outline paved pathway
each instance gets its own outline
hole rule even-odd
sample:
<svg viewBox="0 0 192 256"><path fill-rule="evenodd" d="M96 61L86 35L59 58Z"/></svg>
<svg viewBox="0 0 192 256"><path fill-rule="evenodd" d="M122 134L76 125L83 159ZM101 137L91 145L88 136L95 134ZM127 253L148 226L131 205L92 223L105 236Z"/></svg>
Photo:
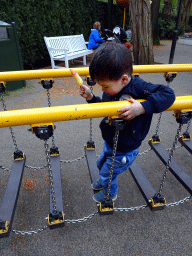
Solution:
<svg viewBox="0 0 192 256"><path fill-rule="evenodd" d="M74 224L66 224L64 228L52 230L47 229L41 233L23 236L12 233L9 237L0 240L0 256L14 255L34 256L63 255L67 256L128 255L150 256L159 255L190 256L192 249L191 241L192 209L192 201L173 207L166 207L163 211L151 212L149 208L125 212L115 212L110 216L99 216L98 214L86 222ZM47 225L46 217L49 210L48 178L46 169L32 170L26 167L12 228L16 230L36 230ZM85 159L77 162L66 164L62 163L62 179L65 219L78 219L93 213L97 210L92 198L92 190L90 186L90 179ZM89 119L67 122L56 123L55 140L61 151L61 159L75 159L80 156L84 155L84 145L89 138ZM27 82L27 87L15 92L11 92L10 96L5 98L8 109L17 109L47 106L46 93L41 87L37 80ZM27 126L13 127L19 148L23 150L27 157L27 165L40 167L46 164L43 142L30 133ZM145 205L145 201L142 196L130 173L126 172L118 178L119 188L118 198L115 203L115 207L132 207ZM84 99L78 96L78 89L73 79L55 79L55 85L51 92L52 105L67 105L85 103ZM148 154L144 154L138 157L138 162L155 189L158 191L165 167L151 150ZM171 112L164 112L160 128L161 143L166 148L171 148L178 125ZM175 178L169 173L162 192L166 198L168 204L177 201L189 196L189 194ZM0 131L1 148L0 163L7 168L11 168L13 148L9 130L3 127ZM192 73L180 73L171 85L177 96L192 94L191 82L192 78ZM184 148L178 148L173 156L191 177L192 156ZM188 46L177 45L175 54L174 63L190 63L192 59L192 47ZM168 63L171 42L163 41L161 46L154 49L155 61L161 63ZM93 119L93 138L96 144L97 155L101 152L103 142L98 128L100 119ZM146 74L140 76L148 81L166 84L163 74ZM10 173L0 169L0 202ZM155 115L149 134L141 146L140 153L149 148L148 140L154 133L158 115ZM96 93L100 95L101 91L96 87Z"/></svg>

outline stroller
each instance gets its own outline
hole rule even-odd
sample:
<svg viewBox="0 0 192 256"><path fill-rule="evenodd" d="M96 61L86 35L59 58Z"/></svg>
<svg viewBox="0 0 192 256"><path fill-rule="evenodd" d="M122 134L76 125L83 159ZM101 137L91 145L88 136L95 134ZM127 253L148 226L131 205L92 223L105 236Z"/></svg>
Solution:
<svg viewBox="0 0 192 256"><path fill-rule="evenodd" d="M127 39L127 35L124 29L117 25L116 25L113 30L113 31L106 29L104 30L105 34L105 36L104 40L109 41L115 40L116 42L124 44L129 50L132 46L131 42L130 44L128 37Z"/></svg>

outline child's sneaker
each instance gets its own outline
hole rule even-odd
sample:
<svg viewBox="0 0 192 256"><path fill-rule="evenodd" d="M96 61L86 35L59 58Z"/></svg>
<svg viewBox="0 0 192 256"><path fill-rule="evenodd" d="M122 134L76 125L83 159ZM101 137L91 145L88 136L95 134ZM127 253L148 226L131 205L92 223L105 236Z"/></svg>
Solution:
<svg viewBox="0 0 192 256"><path fill-rule="evenodd" d="M102 202L106 200L107 196L107 192L104 190L103 190L99 192L94 195L93 196L93 200L97 202ZM114 196L110 196L109 199L113 201L115 201L117 197L117 195L112 195Z"/></svg>
<svg viewBox="0 0 192 256"><path fill-rule="evenodd" d="M101 184L101 180L100 179L91 184L92 189L97 190L102 190L103 189Z"/></svg>

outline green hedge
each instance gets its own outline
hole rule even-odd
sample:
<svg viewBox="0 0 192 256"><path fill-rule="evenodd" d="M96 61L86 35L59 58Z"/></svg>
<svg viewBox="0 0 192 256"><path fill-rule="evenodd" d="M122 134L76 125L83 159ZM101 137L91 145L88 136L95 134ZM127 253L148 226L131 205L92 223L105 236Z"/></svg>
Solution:
<svg viewBox="0 0 192 256"><path fill-rule="evenodd" d="M159 27L160 38L165 39L172 39L173 37L174 32L176 28L176 22L174 20L168 21L165 20L160 17L158 21ZM180 23L178 27L178 36L184 34L184 24Z"/></svg>
<svg viewBox="0 0 192 256"><path fill-rule="evenodd" d="M24 66L25 69L39 68L45 65L50 65L50 59L43 38L45 36L59 36L77 34L83 34L87 41L93 24L97 19L101 22L103 28L107 28L107 4L93 0L45 0L41 1L37 0L0 0L0 20L8 23L12 22L16 23L21 49ZM123 12L118 6L113 6L112 20L113 26L118 24L122 27L123 19ZM126 15L126 22L128 25L128 15Z"/></svg>

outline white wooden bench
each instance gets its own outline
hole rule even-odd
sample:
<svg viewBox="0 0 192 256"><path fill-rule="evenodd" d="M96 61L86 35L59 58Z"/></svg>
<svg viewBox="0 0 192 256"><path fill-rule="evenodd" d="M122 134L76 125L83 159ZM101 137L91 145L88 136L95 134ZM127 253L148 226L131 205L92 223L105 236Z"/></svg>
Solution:
<svg viewBox="0 0 192 256"><path fill-rule="evenodd" d="M69 68L69 66L68 61L76 58L83 57L83 65L86 65L86 55L88 55L94 52L93 50L88 50L85 42L83 34L79 35L62 36L54 37L44 37L44 40L48 50L50 56L52 68L63 68L55 65L55 61L65 61L65 68Z"/></svg>

